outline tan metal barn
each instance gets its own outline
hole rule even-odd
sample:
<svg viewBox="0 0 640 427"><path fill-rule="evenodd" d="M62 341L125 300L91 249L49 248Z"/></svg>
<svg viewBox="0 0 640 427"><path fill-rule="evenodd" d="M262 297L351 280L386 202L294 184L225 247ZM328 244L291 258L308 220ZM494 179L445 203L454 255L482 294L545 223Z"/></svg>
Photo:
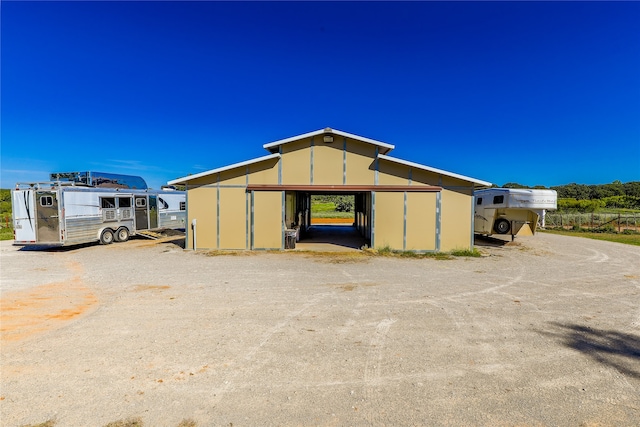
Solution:
<svg viewBox="0 0 640 427"><path fill-rule="evenodd" d="M284 249L286 229L298 229L304 235L311 225L311 194L342 194L355 196L354 227L370 242L369 247L426 252L473 248L473 190L490 186L487 182L388 156L394 145L332 129L326 128L263 145L270 155L172 180L169 185L186 184L188 222L186 248L238 250Z"/></svg>

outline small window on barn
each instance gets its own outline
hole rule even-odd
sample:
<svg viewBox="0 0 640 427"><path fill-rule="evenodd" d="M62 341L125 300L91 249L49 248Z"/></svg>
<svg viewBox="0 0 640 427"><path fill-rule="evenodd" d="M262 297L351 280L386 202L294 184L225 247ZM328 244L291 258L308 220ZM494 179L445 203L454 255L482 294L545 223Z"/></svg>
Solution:
<svg viewBox="0 0 640 427"><path fill-rule="evenodd" d="M477 198L477 202L476 203L477 205L481 205L482 203L482 197L478 197L480 198Z"/></svg>
<svg viewBox="0 0 640 427"><path fill-rule="evenodd" d="M186 202L182 201L181 203L180 201L180 210L182 211L186 210Z"/></svg>
<svg viewBox="0 0 640 427"><path fill-rule="evenodd" d="M111 197L104 197L106 198L101 198L101 207L105 209L113 209L116 207L115 202L115 198Z"/></svg>
<svg viewBox="0 0 640 427"><path fill-rule="evenodd" d="M53 205L53 200L52 196L41 196L40 199L40 205L43 207L48 207Z"/></svg>
<svg viewBox="0 0 640 427"><path fill-rule="evenodd" d="M504 196L502 195L498 196L494 196L493 200L493 204L500 204L504 203Z"/></svg>

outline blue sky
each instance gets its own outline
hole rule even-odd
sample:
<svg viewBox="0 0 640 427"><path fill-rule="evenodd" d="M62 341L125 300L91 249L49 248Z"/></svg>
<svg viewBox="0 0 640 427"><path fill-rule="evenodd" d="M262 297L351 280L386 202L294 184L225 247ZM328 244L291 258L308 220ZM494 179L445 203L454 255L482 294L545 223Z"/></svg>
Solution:
<svg viewBox="0 0 640 427"><path fill-rule="evenodd" d="M592 184L640 180L640 2L37 2L1 1L1 188L11 188L16 182L46 180L49 172L90 170L141 175L155 188L175 178L266 155L263 144L328 126L395 145L392 156L496 183L517 182L528 185Z"/></svg>

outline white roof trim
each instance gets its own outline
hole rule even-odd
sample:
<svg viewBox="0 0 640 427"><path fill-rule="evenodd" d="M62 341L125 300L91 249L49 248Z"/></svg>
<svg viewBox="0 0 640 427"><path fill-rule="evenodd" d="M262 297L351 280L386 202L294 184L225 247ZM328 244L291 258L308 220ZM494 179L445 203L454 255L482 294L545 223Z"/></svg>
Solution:
<svg viewBox="0 0 640 427"><path fill-rule="evenodd" d="M191 180L218 173L233 169L268 160L281 157L279 153L272 154L230 165L207 171L192 175L190 175L170 181L168 181L168 185L180 184L185 183Z"/></svg>
<svg viewBox="0 0 640 427"><path fill-rule="evenodd" d="M408 166L443 175L467 181L484 186L488 186L491 187L492 183L454 173L431 167L400 159L389 156L383 154L379 154L378 158L402 164Z"/></svg>
<svg viewBox="0 0 640 427"><path fill-rule="evenodd" d="M390 144L364 137L349 133L334 129L332 128L330 132L323 129L314 131L280 140L263 145L263 148L269 150L272 148L294 141L306 138L324 134L328 132L333 134L365 142L388 149L386 152L393 150L395 146Z"/></svg>

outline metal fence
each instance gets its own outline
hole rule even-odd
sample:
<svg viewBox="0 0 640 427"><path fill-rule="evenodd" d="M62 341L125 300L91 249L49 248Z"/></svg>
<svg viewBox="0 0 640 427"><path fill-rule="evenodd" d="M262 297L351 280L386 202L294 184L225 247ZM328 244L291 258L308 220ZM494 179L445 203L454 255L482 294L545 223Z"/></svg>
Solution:
<svg viewBox="0 0 640 427"><path fill-rule="evenodd" d="M578 228L598 230L611 230L621 232L628 229L633 230L640 231L640 213L567 213L547 212L545 218L545 228L566 228L564 229Z"/></svg>

